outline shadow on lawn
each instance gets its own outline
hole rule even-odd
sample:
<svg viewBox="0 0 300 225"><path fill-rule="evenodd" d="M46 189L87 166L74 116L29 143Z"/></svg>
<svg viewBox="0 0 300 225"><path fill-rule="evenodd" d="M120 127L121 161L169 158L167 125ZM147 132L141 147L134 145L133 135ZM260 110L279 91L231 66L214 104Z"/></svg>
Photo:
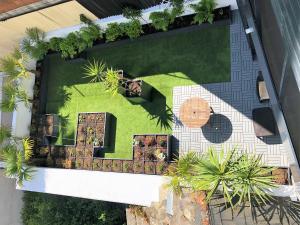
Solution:
<svg viewBox="0 0 300 225"><path fill-rule="evenodd" d="M142 107L149 113L148 116L151 120L156 120L156 123L158 127L159 125L161 129L167 130L172 128L173 117L173 113L171 108L170 107L166 105L166 97L157 90L153 88L152 93L152 102L146 102L141 104Z"/></svg>
<svg viewBox="0 0 300 225"><path fill-rule="evenodd" d="M117 118L112 114L110 114L109 131L109 139L107 145L108 146L105 150L103 156L104 157L105 157L105 153L114 153L115 151L116 135Z"/></svg>

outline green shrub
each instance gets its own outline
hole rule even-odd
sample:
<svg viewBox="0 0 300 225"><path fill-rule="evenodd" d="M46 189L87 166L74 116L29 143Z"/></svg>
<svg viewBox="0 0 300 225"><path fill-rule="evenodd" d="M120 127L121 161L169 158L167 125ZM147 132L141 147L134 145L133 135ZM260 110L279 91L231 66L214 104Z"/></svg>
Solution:
<svg viewBox="0 0 300 225"><path fill-rule="evenodd" d="M152 25L156 28L154 29L160 30L167 31L172 19L170 14L168 10L166 8L164 11L160 12L152 12L149 17L149 18L152 22Z"/></svg>
<svg viewBox="0 0 300 225"><path fill-rule="evenodd" d="M83 48L81 42L80 44L80 39L77 34L78 33L70 33L68 36L59 43L59 47L61 52L61 56L64 58L74 58L75 55L79 53L81 52L79 51ZM79 46L81 46L80 50L79 50Z"/></svg>
<svg viewBox="0 0 300 225"><path fill-rule="evenodd" d="M182 0L170 0L172 8L170 12L171 23L173 23L176 17L177 17L183 14L184 10L184 1Z"/></svg>
<svg viewBox="0 0 300 225"><path fill-rule="evenodd" d="M139 20L138 19L134 19L129 22L124 24L123 27L124 25L124 30L125 34L129 36L130 39L133 39L138 37L143 33L142 26Z"/></svg>
<svg viewBox="0 0 300 225"><path fill-rule="evenodd" d="M125 214L125 206L121 204L106 202L70 197L53 195L38 193L25 192L23 199L24 205L22 211L22 219L24 225L120 225L125 224L126 219Z"/></svg>
<svg viewBox="0 0 300 225"><path fill-rule="evenodd" d="M214 18L214 16L213 11L216 6L215 0L201 0L200 2L196 4L192 4L191 7L195 12L196 14L194 17L193 23L202 24L203 22L207 22L212 23Z"/></svg>
<svg viewBox="0 0 300 225"><path fill-rule="evenodd" d="M121 24L115 23L111 23L107 25L106 34L106 39L108 42L113 41L114 41L118 38L122 36L124 33L124 25L122 22Z"/></svg>
<svg viewBox="0 0 300 225"><path fill-rule="evenodd" d="M102 38L102 35L100 27L95 24L91 24L87 26L81 28L79 32L80 36L80 37L85 43L87 47L92 47L94 41L100 38Z"/></svg>
<svg viewBox="0 0 300 225"><path fill-rule="evenodd" d="M25 32L26 33L26 37L23 39L22 44L22 51L29 55L33 58L39 60L41 59L47 54L48 50L48 43L44 41L45 35L45 34L43 31L36 27L32 27L34 28L27 28Z"/></svg>
<svg viewBox="0 0 300 225"><path fill-rule="evenodd" d="M60 49L60 44L63 40L63 38L54 37L50 39L49 44L49 49L53 50L54 51L59 51Z"/></svg>
<svg viewBox="0 0 300 225"><path fill-rule="evenodd" d="M125 7L123 10L123 15L125 18L133 20L136 19L142 18L142 11L140 9L136 9L129 7Z"/></svg>

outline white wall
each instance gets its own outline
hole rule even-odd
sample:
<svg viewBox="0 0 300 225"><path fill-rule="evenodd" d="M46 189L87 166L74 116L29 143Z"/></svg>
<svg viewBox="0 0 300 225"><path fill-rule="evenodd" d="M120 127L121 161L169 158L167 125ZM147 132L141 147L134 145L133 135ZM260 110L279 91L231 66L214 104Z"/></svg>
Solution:
<svg viewBox="0 0 300 225"><path fill-rule="evenodd" d="M50 168L37 168L33 180L29 182L25 182L23 187L17 187L17 189L61 195L72 196L105 201L116 202L146 206L150 206L151 202L159 202L159 189L166 180L167 178L160 176L153 175L135 174L104 172L97 171L58 169Z"/></svg>
<svg viewBox="0 0 300 225"><path fill-rule="evenodd" d="M15 109L13 113L12 126L12 134L17 137L21 138L29 136L30 132L31 116L32 118L31 108L27 108L22 101L21 102L17 103L16 111ZM30 77L26 78L20 79L20 85L26 92L30 98L33 98L33 90L35 79L35 78L34 74L30 73Z"/></svg>
<svg viewBox="0 0 300 225"><path fill-rule="evenodd" d="M70 32L78 31L82 25L78 25L74 26L56 30L47 33L46 37L46 41L53 37L63 37L67 36ZM118 16L113 16L101 19L98 19L94 21L96 24L100 25L100 27L104 29L106 28L108 23L117 22L119 22L117 23L129 21L121 15L116 15ZM140 21L143 23L150 22L149 17L150 13L154 11L161 11L169 7L169 4L159 4L161 5L154 6L143 10L143 20ZM237 3L236 0L216 0L217 5L216 8L218 8L230 5L232 10L238 9ZM199 1L197 0L188 0L186 4L184 15L192 14L193 12L190 7L186 6L189 4L196 3Z"/></svg>

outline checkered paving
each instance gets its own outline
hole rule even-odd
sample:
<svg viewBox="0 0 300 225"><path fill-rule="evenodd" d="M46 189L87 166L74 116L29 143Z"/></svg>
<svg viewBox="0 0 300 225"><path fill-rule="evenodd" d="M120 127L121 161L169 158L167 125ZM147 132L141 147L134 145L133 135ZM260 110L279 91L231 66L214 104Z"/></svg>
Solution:
<svg viewBox="0 0 300 225"><path fill-rule="evenodd" d="M267 165L276 166L288 166L287 153L279 137L270 137L262 140L256 137L254 131L252 118L252 111L254 108L267 106L268 104L261 104L258 100L256 93L256 80L259 69L258 63L252 60L251 54L238 12L233 12L233 19L230 28L231 60L231 82L198 85L192 86L181 86L173 88L173 111L175 119L173 127L173 135L177 141L177 146L181 155L189 151L194 151L200 154L212 146L218 149L229 149L236 147L241 151L247 152L249 154L261 154L263 160ZM213 109L215 114L211 119L208 124L201 128L189 128L183 125L179 119L179 110L182 103L186 100L196 96L201 97L207 101Z"/></svg>

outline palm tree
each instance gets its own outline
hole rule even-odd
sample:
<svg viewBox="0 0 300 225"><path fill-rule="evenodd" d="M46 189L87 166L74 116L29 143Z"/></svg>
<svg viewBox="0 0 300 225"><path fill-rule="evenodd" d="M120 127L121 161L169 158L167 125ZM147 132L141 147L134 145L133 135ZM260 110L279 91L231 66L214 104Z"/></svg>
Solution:
<svg viewBox="0 0 300 225"><path fill-rule="evenodd" d="M48 43L44 41L45 37L45 32L36 27L31 27L33 28L27 28L25 32L26 34L26 38L23 39L22 44L22 51L29 55L33 58L38 60L43 58L46 54L47 53L49 48Z"/></svg>
<svg viewBox="0 0 300 225"><path fill-rule="evenodd" d="M28 109L30 106L31 99L30 99L25 90L22 89L17 87L17 86L10 83L7 84L3 86L3 92L5 96L1 103L1 108L3 111L10 112L15 110L18 102L23 102Z"/></svg>
<svg viewBox="0 0 300 225"><path fill-rule="evenodd" d="M193 166L197 165L200 161L200 159L196 154L195 152L190 152L175 160L176 167L174 167L168 170L167 175L173 177L168 185L168 186L173 189L173 191L177 194L181 195L182 193L182 186L186 187L191 186L192 182L191 181L193 178Z"/></svg>
<svg viewBox="0 0 300 225"><path fill-rule="evenodd" d="M92 61L87 62L89 63L82 68L86 71L85 72L86 77L85 75L83 78L89 78L91 79L90 82L100 82L105 75L106 64L100 61L96 61L95 59L91 62Z"/></svg>
<svg viewBox="0 0 300 225"><path fill-rule="evenodd" d="M232 171L232 166L235 156L236 150L234 149L228 152L225 157L223 148L219 154L214 148L209 148L206 154L193 168L194 172L194 176L192 180L192 186L197 190L207 190L207 201L210 201L212 197L217 190L220 185L225 198L231 203L231 198L230 190L231 186L230 182L235 176Z"/></svg>
<svg viewBox="0 0 300 225"><path fill-rule="evenodd" d="M219 152L212 148L211 147L204 156L198 158L195 154L190 153L182 157L177 160L177 165L172 173L168 173L172 177L169 185L176 191L177 193L181 186L185 186L190 187L197 191L207 191L207 201L209 202L216 192L220 190L226 201L233 207L249 201L258 201L265 202L271 198L270 194L266 192L268 188L276 187L273 182L273 178L269 173L275 168L268 168L264 167L261 161L261 156L249 156L245 153L237 154L236 149L228 151L226 155L223 149ZM232 200L238 198L237 202Z"/></svg>
<svg viewBox="0 0 300 225"><path fill-rule="evenodd" d="M2 126L0 128L0 144L1 144L7 139L11 137L11 131L8 127Z"/></svg>
<svg viewBox="0 0 300 225"><path fill-rule="evenodd" d="M235 162L235 164L231 170L235 175L235 179L231 183L232 188L233 192L232 196L237 196L238 200L237 204L248 202L261 202L265 203L271 199L270 195L266 193L266 189L277 187L273 181L273 177L270 173L275 169L271 167L264 167L261 160L261 156L259 156L242 154Z"/></svg>
<svg viewBox="0 0 300 225"><path fill-rule="evenodd" d="M26 55L22 53L21 52L19 49L15 49L13 53L12 54L7 56L0 59L0 70L6 74L8 76L9 80L9 81L13 81L17 79L18 78L23 77L27 78L29 76L29 72L26 68L24 64L26 63L28 59Z"/></svg>
<svg viewBox="0 0 300 225"><path fill-rule="evenodd" d="M34 144L33 140L28 138L20 139L10 135L6 137L9 138L9 144L4 145L0 151L0 157L5 163L5 175L10 178L17 178L18 185L22 186L24 181L28 181L32 179L32 175L34 170L25 164L29 161L33 154L33 150Z"/></svg>
<svg viewBox="0 0 300 225"><path fill-rule="evenodd" d="M111 69L107 69L107 70L104 77L102 79L107 92L110 92L113 96L117 94L119 89L121 85L120 81L121 82L118 72L110 68Z"/></svg>

